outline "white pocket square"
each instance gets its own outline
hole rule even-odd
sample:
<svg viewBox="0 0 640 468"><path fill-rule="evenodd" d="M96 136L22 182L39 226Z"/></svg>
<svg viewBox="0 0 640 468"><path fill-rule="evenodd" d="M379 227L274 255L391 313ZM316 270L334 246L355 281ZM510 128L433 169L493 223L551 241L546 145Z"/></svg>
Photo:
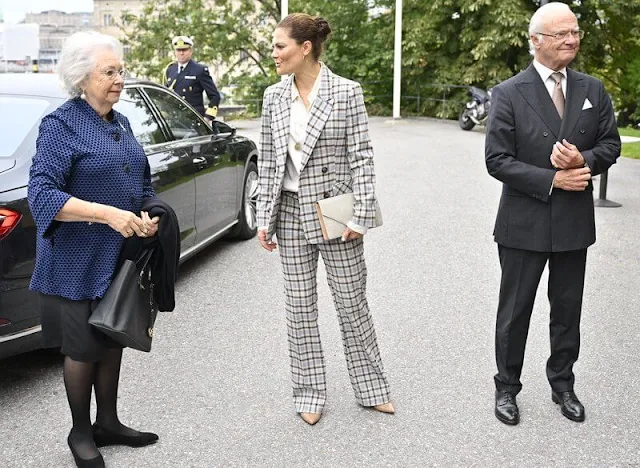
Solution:
<svg viewBox="0 0 640 468"><path fill-rule="evenodd" d="M586 98L583 105L582 110L584 110L591 109L593 106L589 100L590 99Z"/></svg>

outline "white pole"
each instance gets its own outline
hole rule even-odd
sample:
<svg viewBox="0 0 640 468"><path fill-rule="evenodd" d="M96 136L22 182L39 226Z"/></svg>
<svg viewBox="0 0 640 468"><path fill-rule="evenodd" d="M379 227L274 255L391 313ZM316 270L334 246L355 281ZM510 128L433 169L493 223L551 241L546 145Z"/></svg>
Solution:
<svg viewBox="0 0 640 468"><path fill-rule="evenodd" d="M402 48L402 15L403 5L402 0L396 0L395 25L395 36L394 59L394 73L393 96L393 119L400 119L401 80Z"/></svg>
<svg viewBox="0 0 640 468"><path fill-rule="evenodd" d="M281 20L285 18L288 14L288 5L289 1L287 0L281 0ZM288 75L282 75L281 77L281 81L285 81L288 77Z"/></svg>

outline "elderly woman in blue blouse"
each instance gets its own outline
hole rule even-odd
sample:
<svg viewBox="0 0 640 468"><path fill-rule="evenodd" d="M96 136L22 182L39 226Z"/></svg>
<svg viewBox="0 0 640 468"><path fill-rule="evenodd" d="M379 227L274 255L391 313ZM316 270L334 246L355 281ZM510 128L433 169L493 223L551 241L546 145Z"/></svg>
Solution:
<svg viewBox="0 0 640 468"><path fill-rule="evenodd" d="M108 445L144 446L156 441L159 437L152 433L142 433L125 426L119 421L116 405L122 350L120 346L88 324L88 319L107 289L113 276L120 251L126 238L133 236L147 237L157 234L158 219L139 212L144 198L155 196L150 181L150 169L143 149L134 137L128 119L112 109L123 89L122 45L114 38L94 32L81 32L70 36L64 46L59 63L59 77L71 98L42 120L37 141L37 149L30 172L28 200L38 231L36 263L30 287L41 295L42 333L45 347L59 347L64 356L64 381L73 423L67 441L78 467L101 467L105 464L97 447ZM95 388L97 408L96 423L91 426L90 407L92 388Z"/></svg>

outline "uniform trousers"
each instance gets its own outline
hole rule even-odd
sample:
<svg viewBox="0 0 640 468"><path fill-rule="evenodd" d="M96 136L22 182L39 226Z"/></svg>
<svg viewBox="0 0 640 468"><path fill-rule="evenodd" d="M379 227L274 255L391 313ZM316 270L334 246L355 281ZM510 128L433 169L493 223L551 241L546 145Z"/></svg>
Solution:
<svg viewBox="0 0 640 468"><path fill-rule="evenodd" d="M346 242L337 239L316 244L308 243L300 222L297 194L284 191L281 196L276 232L284 277L289 350L293 385L293 395L296 412L320 413L326 401L325 364L318 327L317 284L318 255L322 255L329 285L337 312L350 380L358 403L363 406L374 406L390 401L390 390L379 352L374 326L366 298L366 268L362 238Z"/></svg>

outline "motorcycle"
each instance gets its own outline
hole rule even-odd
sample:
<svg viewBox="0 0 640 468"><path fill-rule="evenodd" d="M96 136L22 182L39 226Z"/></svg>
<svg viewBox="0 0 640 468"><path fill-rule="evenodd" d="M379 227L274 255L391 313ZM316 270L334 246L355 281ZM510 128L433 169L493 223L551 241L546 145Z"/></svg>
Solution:
<svg viewBox="0 0 640 468"><path fill-rule="evenodd" d="M489 114L491 93L491 89L486 91L478 87L470 86L468 89L468 94L473 99L465 104L465 106L459 115L458 122L461 129L468 131L472 129L476 125L482 125L487 121Z"/></svg>

